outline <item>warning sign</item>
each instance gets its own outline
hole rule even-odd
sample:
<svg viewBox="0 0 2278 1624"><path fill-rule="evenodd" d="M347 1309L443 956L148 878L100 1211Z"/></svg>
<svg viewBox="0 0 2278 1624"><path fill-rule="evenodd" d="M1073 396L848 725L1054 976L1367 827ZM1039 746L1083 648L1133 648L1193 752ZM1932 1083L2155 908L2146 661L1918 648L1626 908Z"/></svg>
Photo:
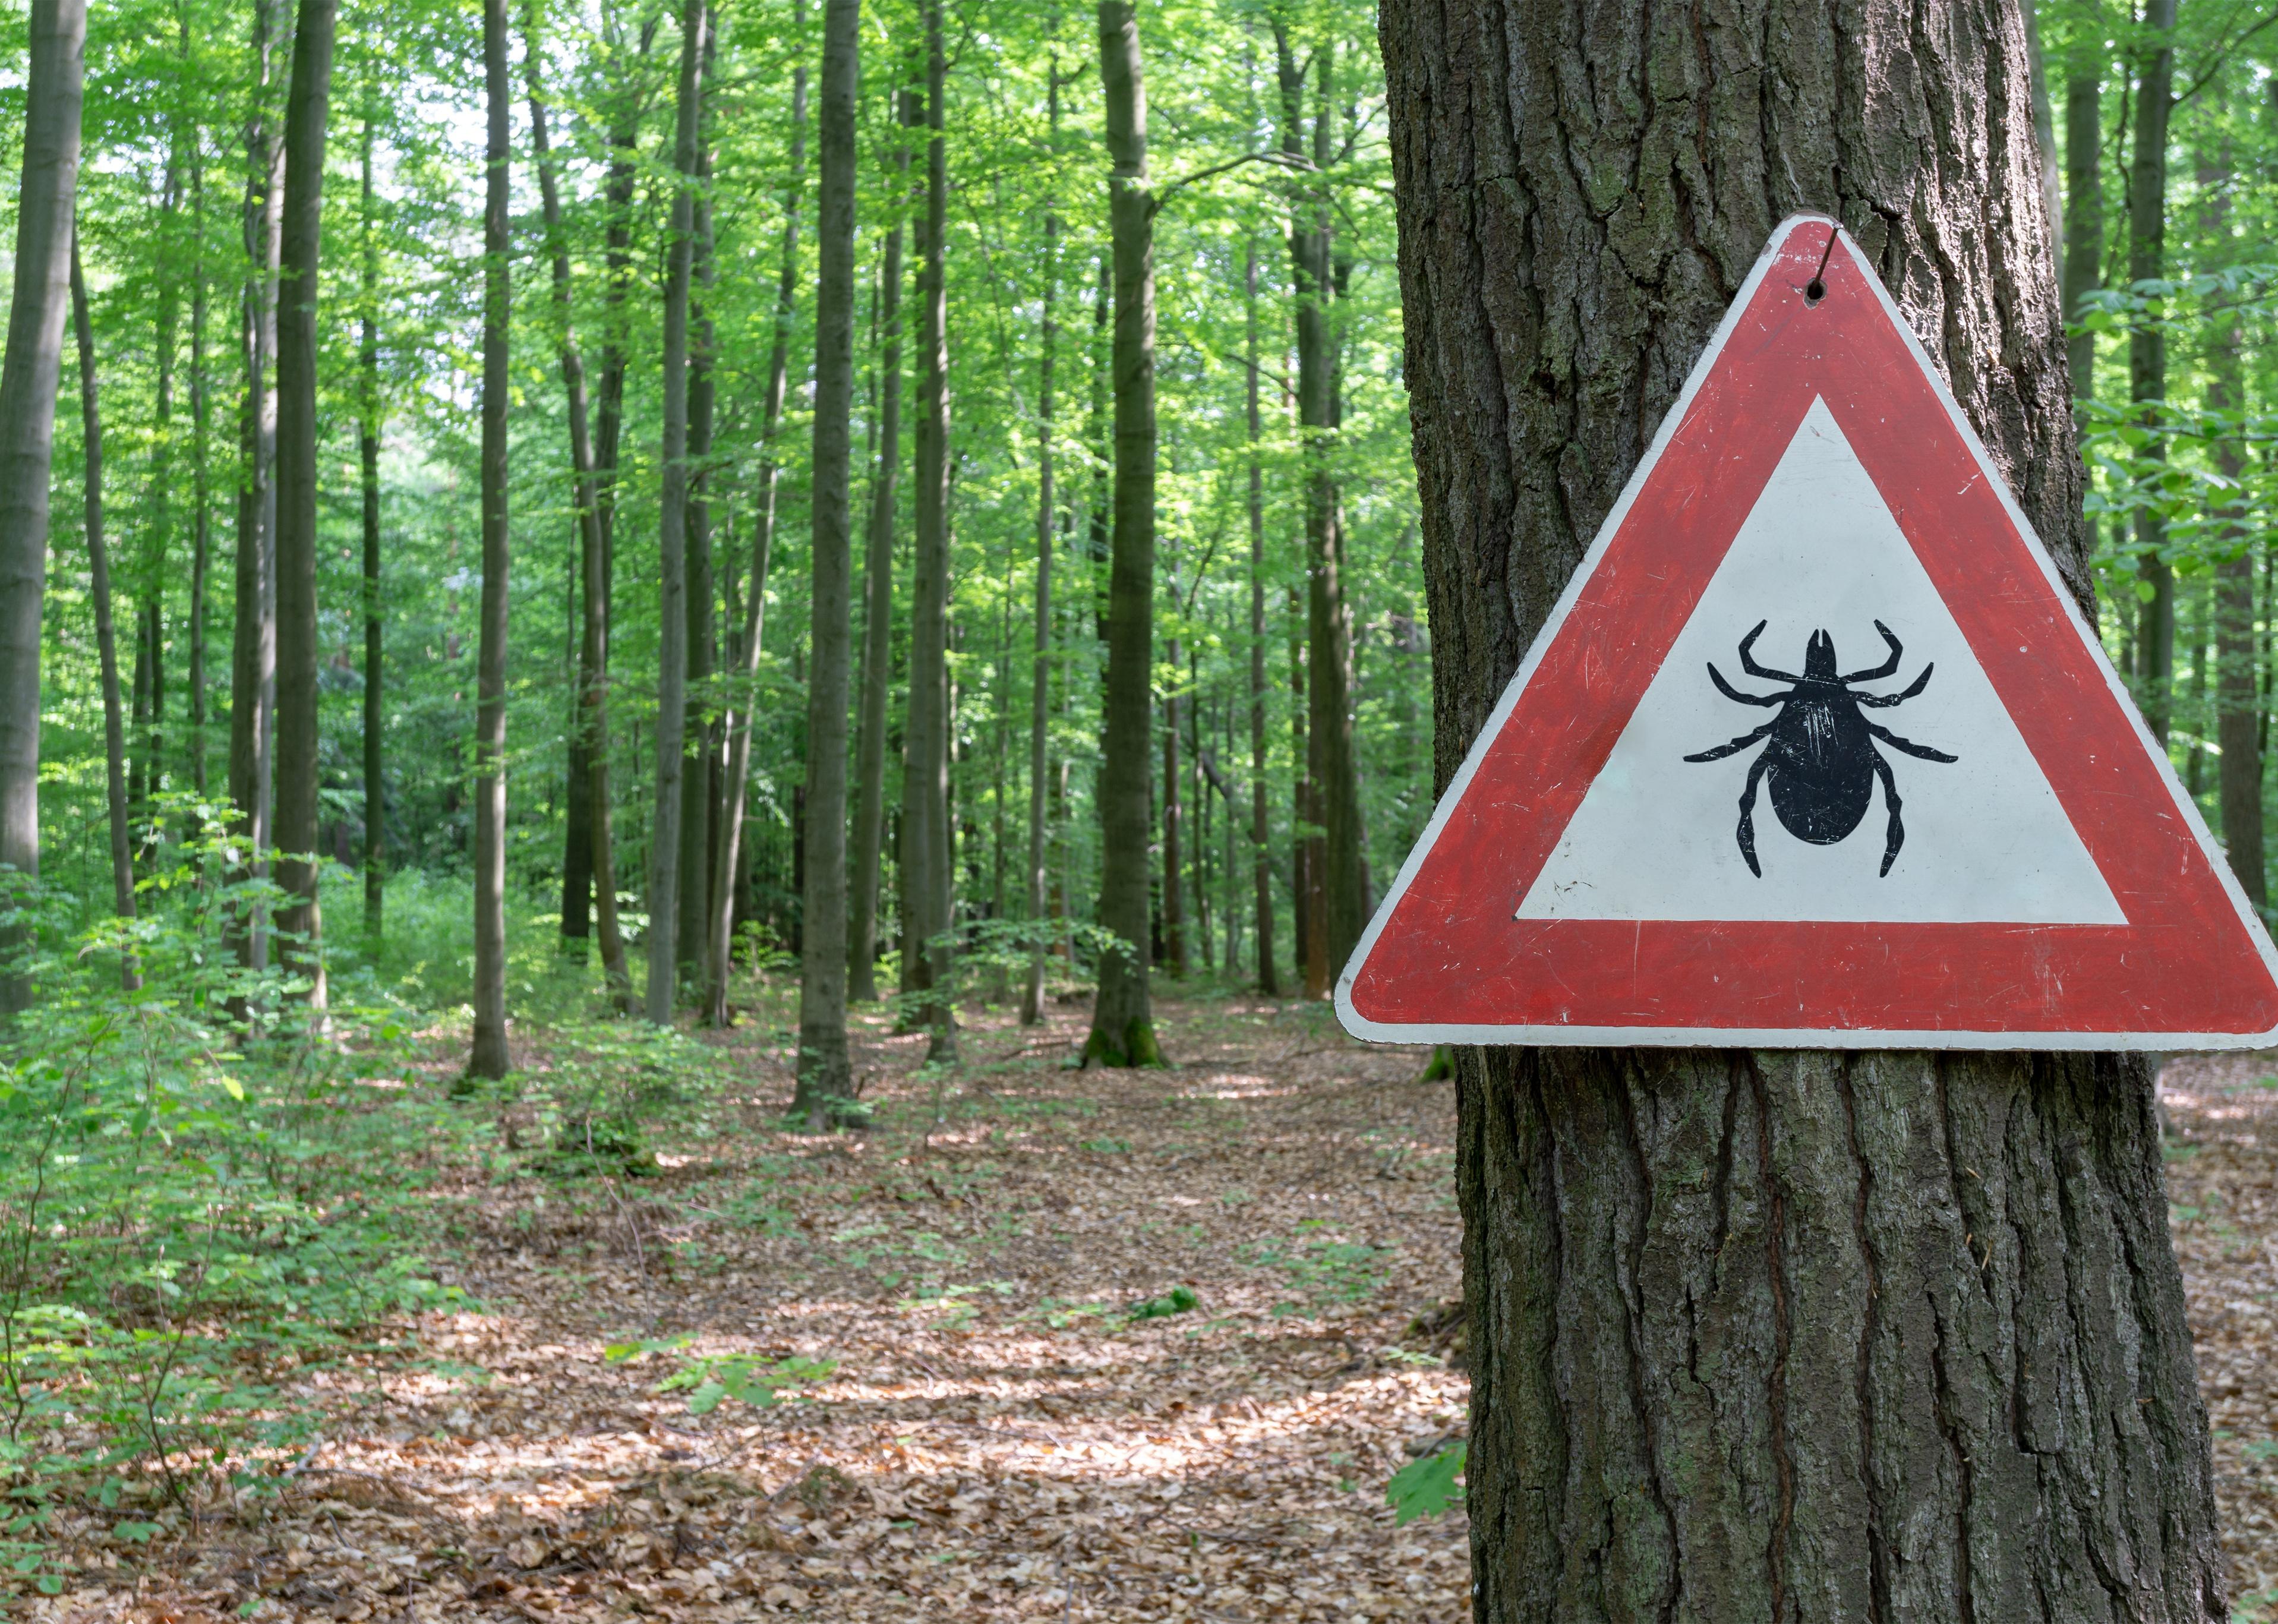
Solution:
<svg viewBox="0 0 2278 1624"><path fill-rule="evenodd" d="M1799 216L1778 229L1387 897L1337 989L1340 1016L1358 1037L1399 1041L2172 1049L2278 1043L2278 957L2008 490L1869 266L1830 220Z"/></svg>

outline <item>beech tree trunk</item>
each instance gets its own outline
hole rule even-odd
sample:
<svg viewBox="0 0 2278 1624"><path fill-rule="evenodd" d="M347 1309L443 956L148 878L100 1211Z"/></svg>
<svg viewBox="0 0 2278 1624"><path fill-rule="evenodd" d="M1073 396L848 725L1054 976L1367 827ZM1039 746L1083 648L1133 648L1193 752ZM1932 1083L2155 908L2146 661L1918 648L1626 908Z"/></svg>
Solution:
<svg viewBox="0 0 2278 1624"><path fill-rule="evenodd" d="M699 136L699 188L693 213L696 238L692 260L686 540L687 678L698 709L684 751L684 787L679 861L680 896L677 954L683 976L701 990L711 914L713 840L719 775L717 751L715 571L712 548L709 471L715 399L713 374L714 328L708 308L714 278L711 214L705 191L710 184L710 152ZM710 39L704 74L711 76Z"/></svg>
<svg viewBox="0 0 2278 1624"><path fill-rule="evenodd" d="M86 11L84 0L33 0L10 317L0 373L0 866L27 878L38 875L42 621L55 405L58 387L80 155ZM12 1013L26 1007L31 993L28 979L0 974L0 1007Z"/></svg>
<svg viewBox="0 0 2278 1624"><path fill-rule="evenodd" d="M125 731L116 639L113 599L103 507L103 463L96 364L88 300L75 231L70 245L70 290L80 379L83 447L84 515L104 720L107 820L116 915L126 920L135 916L134 882L131 851ZM123 956L121 973L125 991L137 991L141 982L132 953Z"/></svg>
<svg viewBox="0 0 2278 1624"><path fill-rule="evenodd" d="M2136 126L2129 185L2130 282L2164 277L2168 134L2172 100L2176 0L2146 0L2142 19L2144 43L2136 87ZM2175 624L2174 567L2159 555L2167 539L2164 518L2149 505L2136 512L2136 534L2139 574L2152 594L2140 608L2137 640L2137 696L2153 733L2164 745L2171 725ZM2131 397L2147 425L2163 420L2167 366L2165 326L2144 319L2132 325L2129 340ZM2166 441L2155 436L2141 453L2149 459L2164 459Z"/></svg>
<svg viewBox="0 0 2278 1624"><path fill-rule="evenodd" d="M2094 1054L1458 1049L1458 1171L1473 1381L1469 1479L1474 1619L1484 1624L1610 1620L2219 1620L2225 1617L2207 1440L2167 1213L2151 1077L2142 1059ZM1968 0L1925 15L1873 4L1849 27L1789 26L1756 0L1655 31L1646 12L1529 6L1512 0L1390 0L1382 13L1410 382L1432 623L1439 784L1452 777L1777 220L1800 207L1830 208L1857 234L2085 604L2089 592L2060 305L2033 156L2025 42L2014 7Z"/></svg>
<svg viewBox="0 0 2278 1624"><path fill-rule="evenodd" d="M207 620L210 566L210 461L206 351L206 332L209 302L203 256L204 226L202 151L194 146L191 165L194 233L188 389L192 421L193 532L188 632L187 714L188 768L193 791L202 803L209 793L207 762Z"/></svg>
<svg viewBox="0 0 2278 1624"><path fill-rule="evenodd" d="M1180 680L1183 659L1179 639L1174 635L1169 640L1166 662L1173 688L1163 699L1163 792L1159 816L1163 863L1159 907L1163 964L1182 981L1189 971L1185 928L1186 917L1182 892L1184 831L1181 791ZM1171 595L1178 597L1174 584Z"/></svg>
<svg viewBox="0 0 2278 1624"><path fill-rule="evenodd" d="M1101 954L1092 1023L1084 1050L1084 1063L1121 1067L1159 1064L1162 1058L1150 1016L1149 843L1157 432L1154 365L1156 314L1152 232L1154 201L1147 169L1146 106L1135 8L1130 0L1100 0L1097 11L1110 180L1109 199L1114 295L1111 364L1113 440L1111 552L1103 751L1097 792L1103 842L1097 922L1122 945Z"/></svg>
<svg viewBox="0 0 2278 1624"><path fill-rule="evenodd" d="M276 770L274 789L280 933L287 945L283 960L306 985L301 996L319 1011L326 1002L318 897L318 662L316 574L317 508L317 311L324 162L337 0L301 0L294 30L292 80L287 102L278 326L278 410L276 540Z"/></svg>
<svg viewBox="0 0 2278 1624"><path fill-rule="evenodd" d="M1252 780L1251 839L1255 910L1257 982L1262 996L1279 997L1280 985L1274 944L1274 913L1271 881L1266 699L1265 600L1262 433L1257 318L1258 253L1254 236L1247 245L1245 269L1246 308L1246 400L1248 448L1247 514L1250 539L1250 735Z"/></svg>
<svg viewBox="0 0 2278 1624"><path fill-rule="evenodd" d="M1039 334L1038 475L1029 755L1025 916L1034 929L1045 916L1050 680L1051 666L1052 558L1057 515L1054 458L1054 364L1058 334L1055 316L1059 218L1048 200L1043 220L1042 306ZM1027 1026L1042 1021L1044 946L1041 935L1030 943L1020 1010L1021 1023ZM1048 67L1049 150L1057 154L1060 111L1058 56Z"/></svg>
<svg viewBox="0 0 2278 1624"><path fill-rule="evenodd" d="M814 415L812 461L812 620L806 747L805 844L799 1067L795 1105L815 1127L852 1103L852 1089L846 1035L847 913L846 825L852 568L851 420L853 390L855 179L860 0L825 0L823 57L818 87L819 180L816 233L818 254Z"/></svg>
<svg viewBox="0 0 2278 1624"><path fill-rule="evenodd" d="M902 399L900 292L903 277L903 202L907 196L908 150L898 142L893 156L893 203L881 257L878 443L866 539L864 645L855 770L854 855L849 909L849 998L860 1003L876 1000L877 916L883 853L886 716L891 679L895 532ZM898 124L909 123L906 93Z"/></svg>
<svg viewBox="0 0 2278 1624"><path fill-rule="evenodd" d="M676 183L669 234L663 325L661 486L659 521L659 666L655 779L647 877L648 902L646 1016L654 1025L670 1025L677 988L678 874L687 669L686 560L689 306L694 249L694 207L699 164L705 37L710 27L706 0L684 0L676 131Z"/></svg>
<svg viewBox="0 0 2278 1624"><path fill-rule="evenodd" d="M939 0L927 0L927 184L920 277L920 372L915 444L915 540L901 825L902 876L908 933L903 946L905 982L909 991L939 994L925 1000L919 1017L929 1033L929 1061L950 1061L957 1055L954 1010L947 993L951 957L943 938L951 925L950 730L948 663L949 563L949 417L944 255L948 188L944 134L946 65Z"/></svg>
<svg viewBox="0 0 2278 1624"><path fill-rule="evenodd" d="M506 689L509 555L508 459L510 271L509 204L510 112L513 95L508 60L507 0L485 0L483 33L487 122L484 277L482 423L480 460L481 587L474 772L474 1015L468 1076L497 1080L508 1072L504 895L507 786L505 774Z"/></svg>
<svg viewBox="0 0 2278 1624"><path fill-rule="evenodd" d="M377 102L367 86L363 134L361 216L363 285L360 345L359 455L362 486L363 605L365 650L363 703L363 895L365 935L376 942L383 928L385 885L384 743L384 627L380 608L381 544L378 462L383 417L379 380L378 326L379 255L374 226L374 118Z"/></svg>

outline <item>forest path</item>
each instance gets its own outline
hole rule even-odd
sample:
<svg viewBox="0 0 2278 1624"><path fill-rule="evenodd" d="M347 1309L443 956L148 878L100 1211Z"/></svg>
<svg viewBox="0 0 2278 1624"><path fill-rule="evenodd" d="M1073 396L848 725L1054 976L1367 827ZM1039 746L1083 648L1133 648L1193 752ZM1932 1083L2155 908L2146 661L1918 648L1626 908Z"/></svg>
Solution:
<svg viewBox="0 0 2278 1624"><path fill-rule="evenodd" d="M923 1074L922 1042L867 1022L856 1056L878 1120L860 1137L783 1133L788 1002L716 1040L737 1048L748 1092L656 1108L654 1175L487 1180L471 1166L436 1185L456 1278L483 1306L423 1326L424 1357L312 1375L302 1395L328 1410L322 1439L283 1495L203 1525L173 1550L117 1548L92 1559L118 1581L41 1605L44 1619L487 1620L657 1619L1433 1620L1464 1616L1468 1578L1462 1513L1395 1528L1383 1487L1410 1451L1461 1428L1468 1386L1413 1322L1459 1290L1449 1084L1416 1083L1421 1055L1351 1045L1322 1008L1241 1000L1168 1004L1161 1015L1168 1070L1112 1074L1065 1069L1085 1031L1082 1006L1053 1006L1045 1030L969 1013L959 1072ZM748 1358L763 1375L797 1355L837 1361L821 1383L766 1408L727 1399L703 1415L658 1383L701 1358ZM612 1360L608 1345L686 1336L686 1346Z"/></svg>

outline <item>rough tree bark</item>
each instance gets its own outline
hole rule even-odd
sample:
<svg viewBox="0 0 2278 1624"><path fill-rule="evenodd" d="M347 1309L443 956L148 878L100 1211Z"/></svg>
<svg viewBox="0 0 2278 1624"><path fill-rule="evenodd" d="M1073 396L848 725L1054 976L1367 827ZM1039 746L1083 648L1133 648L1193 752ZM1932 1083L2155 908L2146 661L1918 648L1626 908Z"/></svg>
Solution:
<svg viewBox="0 0 2278 1624"><path fill-rule="evenodd" d="M1150 965L1149 826L1155 525L1155 296L1152 223L1155 203L1147 171L1146 106L1135 9L1129 0L1100 0L1097 11L1108 157L1113 290L1112 356L1112 548L1106 632L1108 648L1098 796L1103 843L1097 921L1121 946L1101 954L1092 1022L1083 1053L1086 1065L1158 1065L1162 1058L1152 1024Z"/></svg>
<svg viewBox="0 0 2278 1624"><path fill-rule="evenodd" d="M647 878L648 901L646 1017L656 1025L671 1024L677 982L678 869L687 670L685 549L687 488L689 303L694 249L694 203L699 164L705 39L710 22L706 0L685 0L683 9L675 151L677 181L669 223L663 322L661 486L659 522L659 666L655 778Z"/></svg>
<svg viewBox="0 0 2278 1624"><path fill-rule="evenodd" d="M508 1030L504 895L507 793L505 754L509 569L508 461L510 271L510 112L514 96L508 58L507 0L485 0L483 32L487 122L485 180L480 473L481 587L474 764L474 931L473 1022L468 1076L502 1079L510 1067Z"/></svg>
<svg viewBox="0 0 2278 1624"><path fill-rule="evenodd" d="M382 420L378 335L379 255L374 224L374 119L377 101L367 81L362 147L360 214L363 280L360 346L359 456L362 489L363 611L365 650L363 702L363 896L365 936L377 941L383 928L385 883L383 622L380 609L381 542L378 463Z"/></svg>
<svg viewBox="0 0 2278 1624"><path fill-rule="evenodd" d="M2129 182L2129 276L2134 282L2165 275L2165 232L2176 0L2147 0L2143 12L2144 47L2136 84L2136 129ZM2170 727L2175 624L2174 567L2159 555L2167 539L2164 520L2154 508L2139 508L2135 524L2140 576L2152 590L2138 616L2137 696L2154 735L2165 743ZM2163 419L2167 377L2166 332L2163 324L2146 320L2132 325L2129 338L2130 397L2147 424L2156 425ZM2165 440L2154 436L2141 453L2149 459L2165 458Z"/></svg>
<svg viewBox="0 0 2278 1624"><path fill-rule="evenodd" d="M893 209L882 249L879 298L881 338L877 459L866 533L864 644L855 769L856 797L849 934L850 1000L876 1001L877 915L883 849L886 716L891 679L895 529L902 400L900 293L903 276L903 201L908 196L908 147L898 141L893 156ZM911 123L906 93L898 124Z"/></svg>
<svg viewBox="0 0 2278 1624"><path fill-rule="evenodd" d="M86 13L84 0L32 0L24 128L9 327L0 372L0 865L26 878L38 874L42 620L55 404L59 381L80 154ZM0 1008L11 1013L27 1007L31 991L27 978L0 974Z"/></svg>
<svg viewBox="0 0 2278 1624"><path fill-rule="evenodd" d="M116 915L131 921L135 915L134 879L132 859L125 739L111 583L103 507L103 463L96 361L89 305L75 231L70 247L70 293L79 371L83 445L84 525L90 566L90 587L96 631L104 727L107 819ZM127 992L138 990L141 981L134 954L122 955L121 983Z"/></svg>
<svg viewBox="0 0 2278 1624"><path fill-rule="evenodd" d="M946 64L939 0L927 0L927 184L920 276L920 372L915 441L915 536L901 823L902 880L909 930L903 946L905 981L909 991L941 994L926 1000L918 1017L929 1033L929 1061L954 1060L957 1049L954 1009L947 995L951 956L943 939L951 925L950 732L948 664L949 562L949 418L945 252L948 180L944 135Z"/></svg>
<svg viewBox="0 0 2278 1624"><path fill-rule="evenodd" d="M1614 1620L2220 1620L2224 1617L2207 1441L2167 1215L2151 1079L2141 1059L2095 1055L1465 1050L1458 1050L1459 1160L1473 1383L1469 1485L1476 1619L1483 1624ZM1845 22L1793 19L1757 0L1714 14L1536 7L1510 0L1392 0L1382 11L1411 400L1433 635L1439 783L1453 775L1777 220L1800 207L1831 208L1859 236L2084 602L2089 594L2058 293L2033 160L2024 38L2005 0L1962 0L1929 14L1871 5Z"/></svg>
<svg viewBox="0 0 2278 1624"><path fill-rule="evenodd" d="M326 1000L318 895L318 662L316 575L317 509L317 312L324 162L337 0L300 0L294 32L292 80L287 106L279 308L276 544L276 738L275 813L279 932L287 946L284 961L304 984L309 1007L321 1011Z"/></svg>
<svg viewBox="0 0 2278 1624"><path fill-rule="evenodd" d="M812 459L812 599L799 1066L795 1107L818 1129L852 1096L846 1035L847 927L846 813L852 561L851 422L853 387L855 179L860 0L825 0L823 57L818 84L819 177L816 231L818 255L814 418Z"/></svg>

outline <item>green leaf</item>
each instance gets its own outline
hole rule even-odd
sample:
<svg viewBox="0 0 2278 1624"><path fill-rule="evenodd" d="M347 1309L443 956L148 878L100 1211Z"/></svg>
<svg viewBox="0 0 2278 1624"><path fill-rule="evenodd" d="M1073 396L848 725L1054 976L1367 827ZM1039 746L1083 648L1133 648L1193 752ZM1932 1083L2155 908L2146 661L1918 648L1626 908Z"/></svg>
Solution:
<svg viewBox="0 0 2278 1624"><path fill-rule="evenodd" d="M1395 1511L1395 1526L1402 1526L1418 1518L1440 1515L1465 1498L1463 1487L1456 1481L1465 1468L1468 1444L1459 1441L1437 1452L1418 1458L1395 1474L1387 1485L1386 1500Z"/></svg>

